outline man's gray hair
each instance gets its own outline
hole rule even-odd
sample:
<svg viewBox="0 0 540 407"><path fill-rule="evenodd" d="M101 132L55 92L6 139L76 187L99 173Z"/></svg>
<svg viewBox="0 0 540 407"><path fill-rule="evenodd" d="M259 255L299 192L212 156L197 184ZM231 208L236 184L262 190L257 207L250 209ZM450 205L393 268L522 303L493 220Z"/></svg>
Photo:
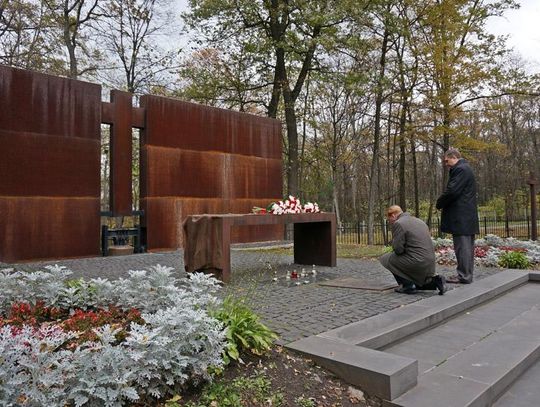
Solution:
<svg viewBox="0 0 540 407"><path fill-rule="evenodd" d="M453 158L460 159L461 157L461 155L458 149L456 148L451 147L445 152L444 156L447 158Z"/></svg>

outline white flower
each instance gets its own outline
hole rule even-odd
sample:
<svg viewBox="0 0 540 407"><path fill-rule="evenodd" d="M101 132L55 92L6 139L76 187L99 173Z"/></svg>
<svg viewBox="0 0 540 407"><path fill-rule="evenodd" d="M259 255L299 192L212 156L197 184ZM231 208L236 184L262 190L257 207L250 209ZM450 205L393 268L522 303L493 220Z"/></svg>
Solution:
<svg viewBox="0 0 540 407"><path fill-rule="evenodd" d="M270 208L270 213L275 214L315 213L320 211L317 203L313 203L309 202L304 206L302 206L300 199L297 198L291 195L284 202L280 201L272 204Z"/></svg>

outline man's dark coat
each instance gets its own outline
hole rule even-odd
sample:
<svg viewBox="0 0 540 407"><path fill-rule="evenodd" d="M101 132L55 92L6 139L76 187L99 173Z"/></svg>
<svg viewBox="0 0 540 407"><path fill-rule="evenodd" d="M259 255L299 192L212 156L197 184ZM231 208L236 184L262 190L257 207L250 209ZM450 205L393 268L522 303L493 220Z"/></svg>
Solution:
<svg viewBox="0 0 540 407"><path fill-rule="evenodd" d="M479 233L479 225L476 196L476 184L473 172L466 160L461 159L449 170L449 178L446 189L436 202L437 209L442 209L441 222L441 231L445 233L449 233L453 235L473 235Z"/></svg>

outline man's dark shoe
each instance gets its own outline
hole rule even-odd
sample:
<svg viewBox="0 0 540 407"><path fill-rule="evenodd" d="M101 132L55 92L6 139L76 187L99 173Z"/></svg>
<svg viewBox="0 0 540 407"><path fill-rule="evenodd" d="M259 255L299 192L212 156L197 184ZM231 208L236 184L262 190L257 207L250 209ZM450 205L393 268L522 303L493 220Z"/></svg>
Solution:
<svg viewBox="0 0 540 407"><path fill-rule="evenodd" d="M452 277L446 278L446 283L455 284L468 284L472 283L468 281L455 276L456 277Z"/></svg>
<svg viewBox="0 0 540 407"><path fill-rule="evenodd" d="M413 283L412 285L395 288L394 290L396 293L405 294L416 294L417 292L416 287Z"/></svg>
<svg viewBox="0 0 540 407"><path fill-rule="evenodd" d="M437 275L433 277L433 280L436 286L436 287L439 291L439 295L444 295L444 294L447 290L446 282L445 277L440 275Z"/></svg>

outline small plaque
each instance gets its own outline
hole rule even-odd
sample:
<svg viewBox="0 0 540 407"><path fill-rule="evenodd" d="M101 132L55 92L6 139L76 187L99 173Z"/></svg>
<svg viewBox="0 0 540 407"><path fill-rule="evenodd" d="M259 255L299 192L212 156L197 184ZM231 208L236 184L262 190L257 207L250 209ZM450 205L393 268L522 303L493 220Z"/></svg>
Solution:
<svg viewBox="0 0 540 407"><path fill-rule="evenodd" d="M368 280L352 277L345 277L343 278L326 281L318 284L325 286L348 288L359 289L371 290L378 291L384 291L398 287L398 283L390 281L372 280Z"/></svg>

